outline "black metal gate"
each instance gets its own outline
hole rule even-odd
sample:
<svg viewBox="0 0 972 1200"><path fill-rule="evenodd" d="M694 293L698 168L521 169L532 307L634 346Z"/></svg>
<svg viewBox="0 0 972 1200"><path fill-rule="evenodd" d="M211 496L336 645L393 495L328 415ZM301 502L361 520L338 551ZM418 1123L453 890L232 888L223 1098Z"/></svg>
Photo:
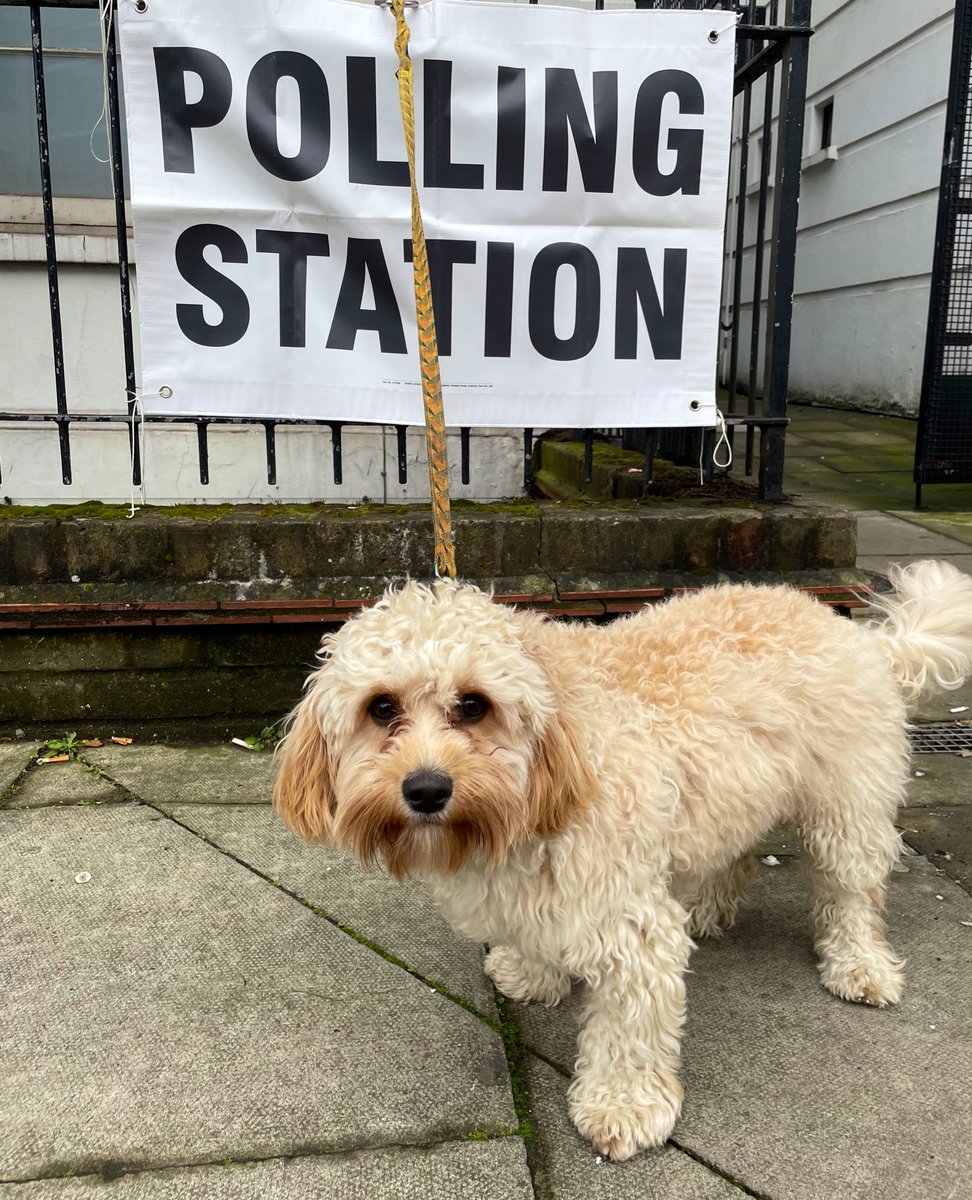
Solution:
<svg viewBox="0 0 972 1200"><path fill-rule="evenodd" d="M927 334L915 459L916 508L920 506L923 483L972 483L972 111L972 0L956 0L951 72L946 115L946 127Z"/></svg>

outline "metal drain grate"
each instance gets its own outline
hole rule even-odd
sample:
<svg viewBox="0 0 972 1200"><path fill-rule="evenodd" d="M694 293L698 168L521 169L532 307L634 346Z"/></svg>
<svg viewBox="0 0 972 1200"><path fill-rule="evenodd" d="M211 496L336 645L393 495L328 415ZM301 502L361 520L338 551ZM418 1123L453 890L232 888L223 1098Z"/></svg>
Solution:
<svg viewBox="0 0 972 1200"><path fill-rule="evenodd" d="M939 722L924 724L913 727L910 733L913 753L944 753L959 754L963 751L972 751L972 720L962 722Z"/></svg>

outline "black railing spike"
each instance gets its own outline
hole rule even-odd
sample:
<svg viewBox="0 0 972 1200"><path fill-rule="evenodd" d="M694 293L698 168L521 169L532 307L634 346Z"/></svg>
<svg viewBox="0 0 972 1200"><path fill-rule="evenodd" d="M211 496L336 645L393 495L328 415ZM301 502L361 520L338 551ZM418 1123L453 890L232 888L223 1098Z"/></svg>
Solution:
<svg viewBox="0 0 972 1200"><path fill-rule="evenodd" d="M645 461L643 470L644 476L644 485L647 487L653 483L654 477L654 462L658 447L658 430L652 429L647 431L645 446Z"/></svg>
<svg viewBox="0 0 972 1200"><path fill-rule="evenodd" d="M336 486L343 485L343 458L342 435L343 422L330 422L330 426L332 441L332 467L333 481Z"/></svg>
<svg viewBox="0 0 972 1200"><path fill-rule="evenodd" d="M469 427L460 427L460 474L462 485L468 485L470 481L470 431Z"/></svg>
<svg viewBox="0 0 972 1200"><path fill-rule="evenodd" d="M400 485L407 485L407 426L403 425L396 425L397 466L398 470L398 480Z"/></svg>
<svg viewBox="0 0 972 1200"><path fill-rule="evenodd" d="M265 436L267 480L268 485L276 485L277 480L276 469L276 457L275 426L273 421L264 421Z"/></svg>
<svg viewBox="0 0 972 1200"><path fill-rule="evenodd" d="M200 484L205 486L210 483L209 470L208 422L203 418L196 421L198 461Z"/></svg>

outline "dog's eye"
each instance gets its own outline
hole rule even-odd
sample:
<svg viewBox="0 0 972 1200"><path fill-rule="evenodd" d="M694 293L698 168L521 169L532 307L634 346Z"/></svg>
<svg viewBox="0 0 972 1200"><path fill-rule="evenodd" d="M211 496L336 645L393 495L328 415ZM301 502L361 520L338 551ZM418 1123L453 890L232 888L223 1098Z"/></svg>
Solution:
<svg viewBox="0 0 972 1200"><path fill-rule="evenodd" d="M368 707L368 711L373 720L380 724L385 725L389 724L401 715L401 710L394 698L388 695L379 695L372 700Z"/></svg>
<svg viewBox="0 0 972 1200"><path fill-rule="evenodd" d="M479 693L468 693L461 696L455 712L462 721L472 722L481 719L487 712L489 708L489 701Z"/></svg>

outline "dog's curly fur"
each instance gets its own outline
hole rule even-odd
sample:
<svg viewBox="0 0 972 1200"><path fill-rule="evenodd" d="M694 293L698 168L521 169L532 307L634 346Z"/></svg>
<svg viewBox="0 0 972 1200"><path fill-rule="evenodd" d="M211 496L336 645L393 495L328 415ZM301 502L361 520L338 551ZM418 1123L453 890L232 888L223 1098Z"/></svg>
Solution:
<svg viewBox="0 0 972 1200"><path fill-rule="evenodd" d="M667 1140L679 1113L682 1091L677 1075L690 938L729 926L755 866L747 851L779 820L800 824L813 888L813 923L822 983L837 996L881 1007L900 999L903 965L886 943L882 913L885 882L900 847L893 820L908 775L907 705L927 689L957 687L972 670L972 582L944 563L924 562L895 571L896 594L874 601L878 620L849 622L798 591L783 587L724 586L686 595L606 626L566 625L496 604L476 588L445 582L429 587L410 582L324 640L320 661L283 745L274 804L304 838L344 845L365 862L382 860L394 876L420 872L456 930L492 945L484 967L503 994L556 1005L579 977L590 990L568 1102L576 1127L602 1152L618 1160ZM403 780L430 777L452 785L441 811L416 812L403 795Z"/></svg>

